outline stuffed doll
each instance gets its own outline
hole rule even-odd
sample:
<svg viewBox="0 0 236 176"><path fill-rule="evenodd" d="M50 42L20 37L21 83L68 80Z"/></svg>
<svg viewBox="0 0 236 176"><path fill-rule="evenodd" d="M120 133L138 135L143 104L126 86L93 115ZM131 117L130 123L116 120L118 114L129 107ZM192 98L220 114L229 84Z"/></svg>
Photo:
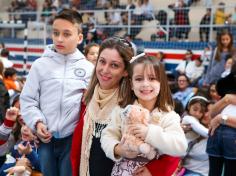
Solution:
<svg viewBox="0 0 236 176"><path fill-rule="evenodd" d="M148 125L149 120L150 122L150 117L149 112L148 110L143 108L136 105L129 105L121 112L122 124L122 136L121 143L123 143L123 147L127 148L129 150L140 153L140 157L141 156L148 159L149 160L151 160L155 158L157 154L156 150L149 144L144 142L144 141L139 138L135 137L135 136L129 128L130 125L141 124Z"/></svg>
<svg viewBox="0 0 236 176"><path fill-rule="evenodd" d="M25 157L21 157L23 158L19 158L16 162L15 166L11 167L4 171L8 173L7 176L30 176L32 172L32 167L29 160Z"/></svg>

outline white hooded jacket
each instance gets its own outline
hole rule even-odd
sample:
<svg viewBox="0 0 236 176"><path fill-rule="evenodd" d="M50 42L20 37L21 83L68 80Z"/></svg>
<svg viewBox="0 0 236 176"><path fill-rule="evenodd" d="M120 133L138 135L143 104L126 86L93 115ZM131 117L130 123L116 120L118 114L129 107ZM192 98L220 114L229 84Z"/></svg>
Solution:
<svg viewBox="0 0 236 176"><path fill-rule="evenodd" d="M83 89L87 88L90 78L94 68L93 64L86 60L84 55L78 50L71 54L67 55L63 55L55 52L53 45L49 45L46 49L42 57L38 59L33 63L20 97L21 113L25 122L31 129L35 130L35 126L36 122L41 121L47 125L49 131L57 138L63 138L72 134L79 119L78 115L79 115L81 101L83 93Z"/></svg>

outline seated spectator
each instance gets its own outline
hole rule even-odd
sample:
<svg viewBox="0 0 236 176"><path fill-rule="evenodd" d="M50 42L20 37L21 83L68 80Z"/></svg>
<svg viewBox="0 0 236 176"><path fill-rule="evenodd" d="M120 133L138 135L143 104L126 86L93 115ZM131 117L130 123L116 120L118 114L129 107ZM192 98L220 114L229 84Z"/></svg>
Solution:
<svg viewBox="0 0 236 176"><path fill-rule="evenodd" d="M184 175L188 176L192 174L196 176L208 176L209 166L208 156L205 150L206 149L207 139L208 135L205 137L199 137L190 144L188 150L187 154L184 158L182 164L185 169L186 169ZM203 107L203 106L200 107L206 109L200 121L199 120L200 125L202 125L203 129L208 129L210 122L211 119L209 113L211 106L212 108L212 104L210 101L209 104L207 106ZM189 132L188 128L185 128L189 125L182 125L183 128L187 135L188 132L189 134ZM190 131L194 131L194 130L191 125L190 127Z"/></svg>
<svg viewBox="0 0 236 176"><path fill-rule="evenodd" d="M84 50L84 54L87 60L88 60L95 65L97 61L99 49L99 45L95 43L91 43L87 45L86 45Z"/></svg>
<svg viewBox="0 0 236 176"><path fill-rule="evenodd" d="M184 74L180 74L177 79L177 82L178 86L177 93L176 91L173 95L173 99L178 99L182 104L184 108L185 108L190 98L197 92L197 88L191 87L189 87L190 82L189 81L188 77Z"/></svg>
<svg viewBox="0 0 236 176"><path fill-rule="evenodd" d="M204 65L202 63L201 57L197 57L194 61L190 61L186 67L186 71L185 72L187 76L190 80L191 85L195 86L197 83L199 79L200 79L204 72Z"/></svg>
<svg viewBox="0 0 236 176"><path fill-rule="evenodd" d="M14 144L15 143L13 135L11 135L13 128L17 129L17 125L14 126L16 127L13 127L16 121L17 121L18 109L14 107L12 107L8 109L5 116L4 121L1 125L0 128L0 167L3 165L6 159L6 154L10 151Z"/></svg>
<svg viewBox="0 0 236 176"><path fill-rule="evenodd" d="M231 55L229 55L226 57L226 61L224 67L224 71L221 75L221 78L223 78L230 74L233 63L233 59Z"/></svg>
<svg viewBox="0 0 236 176"><path fill-rule="evenodd" d="M3 64L5 69L6 68L10 68L13 67L13 62L8 59L9 57L9 50L5 48L1 50L1 55L0 60Z"/></svg>
<svg viewBox="0 0 236 176"><path fill-rule="evenodd" d="M217 93L216 88L216 83L211 83L208 89L208 96L209 100L215 103L219 101L221 98L221 96Z"/></svg>
<svg viewBox="0 0 236 176"><path fill-rule="evenodd" d="M177 77L179 74L186 74L186 71L188 63L192 61L193 54L192 50L188 49L185 54L184 58L183 59L177 66L175 69L177 73Z"/></svg>
<svg viewBox="0 0 236 176"><path fill-rule="evenodd" d="M6 111L10 106L10 97L8 92L4 84L3 79L3 73L4 67L2 62L0 60L0 123L1 125L3 121L5 116ZM1 157L0 159L1 161Z"/></svg>
<svg viewBox="0 0 236 176"><path fill-rule="evenodd" d="M4 175L8 174L3 172L8 169L9 169L14 166L15 166L17 157L18 158L27 158L33 170L35 170L40 171L40 167L39 160L36 147L35 141L36 137L29 128L25 125L24 124L21 128L21 141L18 142L11 151L11 157L12 157L11 161L7 160L2 166L0 169L0 175Z"/></svg>
<svg viewBox="0 0 236 176"><path fill-rule="evenodd" d="M200 41L203 42L203 41L208 42L209 40L210 29L211 17L211 10L209 7L206 11L206 13L202 18L200 22L200 25L210 25L206 27L206 26L204 27L200 26L199 34L200 36ZM203 36L205 33L205 41L203 37Z"/></svg>
<svg viewBox="0 0 236 176"><path fill-rule="evenodd" d="M16 92L20 91L20 90L17 84L16 85L17 75L17 71L13 68L7 68L4 73L4 83L10 95L10 96L14 94L15 90ZM14 92L11 92L12 91Z"/></svg>

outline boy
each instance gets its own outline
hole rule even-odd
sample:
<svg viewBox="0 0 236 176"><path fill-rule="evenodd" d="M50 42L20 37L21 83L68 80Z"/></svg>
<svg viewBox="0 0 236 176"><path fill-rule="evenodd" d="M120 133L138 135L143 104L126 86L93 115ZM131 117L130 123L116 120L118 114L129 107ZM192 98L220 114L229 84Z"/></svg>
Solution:
<svg viewBox="0 0 236 176"><path fill-rule="evenodd" d="M83 41L82 28L82 19L79 13L75 11L67 9L63 9L54 19L52 27L52 35L53 45L49 45L46 49L42 57L38 59L34 62L30 71L21 95L20 100L21 110L23 118L26 123L31 129L35 131L40 140L39 149L39 155L42 174L48 176L67 176L71 175L70 153L72 134L79 119L78 118L83 91L88 85L90 77L93 71L93 64L86 60L83 54L75 47Z"/></svg>
<svg viewBox="0 0 236 176"><path fill-rule="evenodd" d="M16 85L17 77L17 71L13 68L6 68L6 70L4 72L4 83L5 85L7 90L20 91L20 90L17 84ZM14 93L9 92L10 96Z"/></svg>

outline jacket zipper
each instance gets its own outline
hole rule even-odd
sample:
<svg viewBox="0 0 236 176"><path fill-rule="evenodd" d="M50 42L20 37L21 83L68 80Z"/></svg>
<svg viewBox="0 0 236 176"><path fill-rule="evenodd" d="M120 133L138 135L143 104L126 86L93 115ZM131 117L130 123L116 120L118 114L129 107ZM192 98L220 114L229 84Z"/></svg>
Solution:
<svg viewBox="0 0 236 176"><path fill-rule="evenodd" d="M62 114L63 106L62 108L63 105L62 104L64 92L64 84L66 72L67 60L65 55L64 60L64 71L63 75L62 86L61 91L62 91L60 99L60 116L58 121L57 128L58 137L60 138L61 135L59 131L60 127L59 129L61 118L62 118Z"/></svg>

